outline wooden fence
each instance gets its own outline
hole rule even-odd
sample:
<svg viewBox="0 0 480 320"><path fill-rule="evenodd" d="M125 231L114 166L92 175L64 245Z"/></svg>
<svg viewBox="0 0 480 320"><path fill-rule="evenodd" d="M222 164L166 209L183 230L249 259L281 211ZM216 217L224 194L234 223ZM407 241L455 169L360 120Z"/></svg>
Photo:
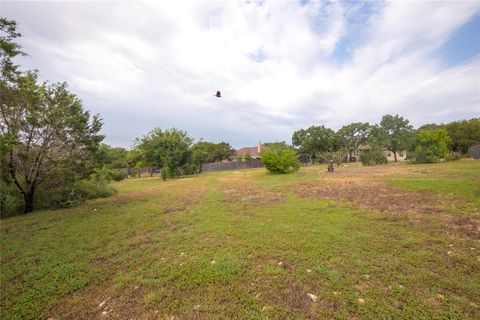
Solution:
<svg viewBox="0 0 480 320"><path fill-rule="evenodd" d="M209 163L202 165L202 172L220 171L233 170L237 170L253 168L258 168L263 167L263 165L260 160L255 159L253 160L241 161L219 162L215 162Z"/></svg>

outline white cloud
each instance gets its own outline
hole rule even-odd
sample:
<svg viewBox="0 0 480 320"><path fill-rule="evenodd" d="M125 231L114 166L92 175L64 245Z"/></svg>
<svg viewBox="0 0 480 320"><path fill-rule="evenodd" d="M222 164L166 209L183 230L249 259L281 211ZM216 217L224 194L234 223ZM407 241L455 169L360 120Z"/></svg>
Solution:
<svg viewBox="0 0 480 320"><path fill-rule="evenodd" d="M454 32L480 11L478 2L404 2L369 3L377 8L367 15L360 5L341 2L324 2L266 1L262 2L224 1L150 2L39 2L31 3L3 2L3 11L6 16L17 20L24 36L21 42L30 57L22 61L27 67L38 68L45 78L55 81L67 81L92 112L100 112L104 118L107 141L127 147L135 137L157 126L182 128L199 138L229 141L238 146L255 143L259 140L290 140L292 131L311 124L325 124L335 128L353 121L377 122L384 113L397 113L407 116L416 124L470 117L479 113L479 57L458 66L446 68L434 54ZM352 59L340 64L335 59L335 49L358 26L359 40L353 44ZM369 18L362 23L349 23L358 16ZM212 96L217 89L221 90L225 98L218 99Z"/></svg>

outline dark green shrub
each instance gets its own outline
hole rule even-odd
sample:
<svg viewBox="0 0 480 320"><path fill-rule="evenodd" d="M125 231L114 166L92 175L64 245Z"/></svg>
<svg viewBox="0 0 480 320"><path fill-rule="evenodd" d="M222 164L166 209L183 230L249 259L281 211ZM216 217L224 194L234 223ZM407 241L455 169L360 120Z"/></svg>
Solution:
<svg viewBox="0 0 480 320"><path fill-rule="evenodd" d="M160 175L161 173L161 178L164 182L167 179L168 175L168 169L167 167L163 167L161 170Z"/></svg>
<svg viewBox="0 0 480 320"><path fill-rule="evenodd" d="M384 153L381 148L376 147L363 151L361 155L360 156L360 160L363 166L371 166L381 164L385 164L387 163L387 159L384 154Z"/></svg>
<svg viewBox="0 0 480 320"><path fill-rule="evenodd" d="M22 212L24 204L22 196L14 185L10 185L6 183L0 182L0 217L4 218L7 217L13 216Z"/></svg>
<svg viewBox="0 0 480 320"><path fill-rule="evenodd" d="M414 163L434 163L439 162L440 158L437 156L430 150L425 149L421 148L417 148L415 154L416 154Z"/></svg>
<svg viewBox="0 0 480 320"><path fill-rule="evenodd" d="M113 169L110 174L112 180L116 181L120 181L126 178L127 176L127 175L126 171L123 170Z"/></svg>
<svg viewBox="0 0 480 320"><path fill-rule="evenodd" d="M89 179L87 180L81 180L75 183L72 190L76 193L78 193L80 198L87 199L93 199L103 197L107 197L112 195L115 193L115 189L110 185L109 186L108 181L104 180Z"/></svg>
<svg viewBox="0 0 480 320"><path fill-rule="evenodd" d="M462 159L463 157L462 153L458 152L451 152L446 156L445 160L448 161L456 161Z"/></svg>
<svg viewBox="0 0 480 320"><path fill-rule="evenodd" d="M283 149L275 149L268 151L262 152L261 157L261 162L265 165L266 169L272 173L278 174L282 174L289 173L297 171L300 167L300 164L296 150L285 148Z"/></svg>
<svg viewBox="0 0 480 320"><path fill-rule="evenodd" d="M448 144L451 140L446 129L442 128L435 128L437 129L425 130L419 130L417 133L417 145L415 149L416 156L415 163L433 163L437 162L442 158L446 158L448 154Z"/></svg>

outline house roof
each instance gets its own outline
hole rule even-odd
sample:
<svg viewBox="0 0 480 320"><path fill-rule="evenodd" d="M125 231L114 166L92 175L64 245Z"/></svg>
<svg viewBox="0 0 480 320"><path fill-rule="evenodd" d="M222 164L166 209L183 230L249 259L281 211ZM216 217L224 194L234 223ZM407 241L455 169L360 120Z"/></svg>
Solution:
<svg viewBox="0 0 480 320"><path fill-rule="evenodd" d="M258 146L254 146L256 147L245 147L235 150L233 154L233 157L243 157L249 153L251 157L256 158L260 158L260 154L258 151ZM261 145L260 148L261 151L269 150L267 149L269 148L264 145Z"/></svg>

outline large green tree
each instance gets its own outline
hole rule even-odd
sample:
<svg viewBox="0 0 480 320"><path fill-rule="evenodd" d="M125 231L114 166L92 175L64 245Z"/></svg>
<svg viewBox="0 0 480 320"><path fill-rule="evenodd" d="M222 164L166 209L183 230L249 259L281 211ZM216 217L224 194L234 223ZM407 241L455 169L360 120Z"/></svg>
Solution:
<svg viewBox="0 0 480 320"><path fill-rule="evenodd" d="M28 73L17 77L14 83L9 84L2 80L0 86L2 93L0 127L2 137L7 155L4 168L9 172L8 183L13 183L22 195L24 199L24 213L31 212L34 208L34 193L41 186L48 187L54 180L57 187L60 182L65 183L70 180L87 176L95 165L95 158L97 149L104 136L99 134L102 124L98 115L91 117L88 111L84 110L81 102L74 94L70 93L65 83L51 84L39 84L36 73Z"/></svg>
<svg viewBox="0 0 480 320"><path fill-rule="evenodd" d="M129 166L128 152L126 149L119 147L113 147L106 144L102 144L99 149L97 155L100 164L112 169L116 169L125 168Z"/></svg>
<svg viewBox="0 0 480 320"><path fill-rule="evenodd" d="M480 118L472 118L474 119L452 122L442 126L447 130L451 140L449 144L449 149L452 151L460 152L464 154L468 153L468 147L472 144L480 141Z"/></svg>
<svg viewBox="0 0 480 320"><path fill-rule="evenodd" d="M22 54L20 46L14 42L19 35L15 22L0 18L0 48L1 68L0 91L1 96L0 109L0 126L2 185L14 185L22 196L24 201L24 213L31 212L34 208L35 193L40 188L57 188L76 179L88 176L95 165L95 158L98 146L104 137L99 134L102 124L98 115L91 117L89 112L85 111L80 100L68 90L66 83L39 83L37 72L20 72L11 60L16 56Z"/></svg>
<svg viewBox="0 0 480 320"><path fill-rule="evenodd" d="M353 151L358 155L358 150L361 145L365 145L368 143L368 139L371 129L371 127L368 122L366 123L356 122L358 123L353 123L344 126L337 131L337 137L340 144L347 152L348 161L350 161Z"/></svg>
<svg viewBox="0 0 480 320"><path fill-rule="evenodd" d="M300 153L308 156L311 162L314 162L317 157L319 153L326 152L331 152L334 150L336 141L335 137L335 133L333 130L322 125L318 126L312 126L306 129L302 129L294 132L292 139L292 144L299 149Z"/></svg>
<svg viewBox="0 0 480 320"><path fill-rule="evenodd" d="M159 128L155 128L146 135L137 139L134 148L145 162L149 165L162 167L165 173L170 177L174 177L178 176L181 167L189 162L191 154L190 146L192 145L193 139L189 136L187 132L179 130L174 128L165 130Z"/></svg>
<svg viewBox="0 0 480 320"><path fill-rule="evenodd" d="M383 116L380 123L380 127L383 132L385 136L385 147L392 152L393 152L394 156L395 162L397 162L397 152L400 151L407 150L412 143L415 138L413 127L410 125L409 120L397 115L393 116L388 114Z"/></svg>
<svg viewBox="0 0 480 320"><path fill-rule="evenodd" d="M191 149L192 155L192 162L195 166L200 167L205 163L214 162L219 162L228 159L233 153L233 149L229 143L224 142L216 143L201 140L192 145Z"/></svg>
<svg viewBox="0 0 480 320"><path fill-rule="evenodd" d="M221 143L217 143L213 144L213 149L212 153L213 157L213 161L218 162L229 159L229 157L231 157L233 153L233 149L231 145L229 143L225 142L219 142Z"/></svg>

